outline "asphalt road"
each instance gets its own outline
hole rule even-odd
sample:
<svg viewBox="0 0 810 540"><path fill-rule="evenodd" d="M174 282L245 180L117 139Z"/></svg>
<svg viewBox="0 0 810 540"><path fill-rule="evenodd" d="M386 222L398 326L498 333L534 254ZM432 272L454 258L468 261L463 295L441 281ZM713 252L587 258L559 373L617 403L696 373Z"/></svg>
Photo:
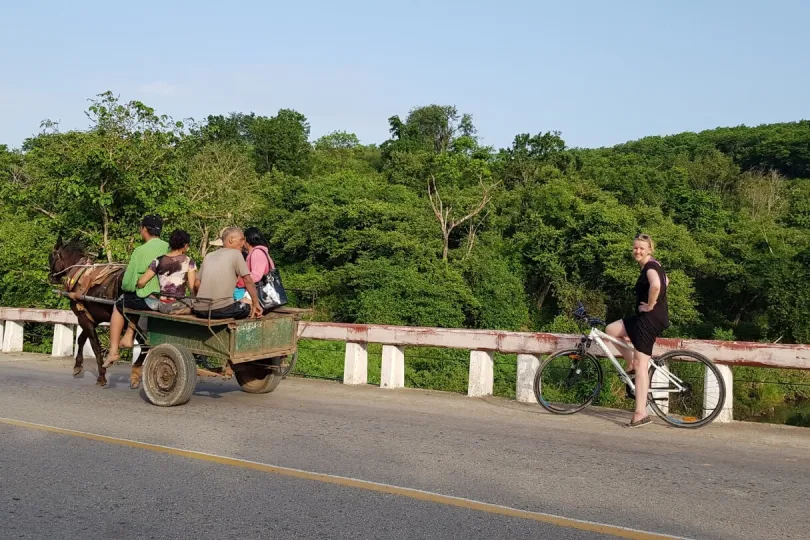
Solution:
<svg viewBox="0 0 810 540"><path fill-rule="evenodd" d="M345 386L332 382L286 379L273 394L258 396L241 393L235 382L204 382L186 406L158 409L128 387L126 366L114 367L109 388L98 389L90 372L80 379L70 377L70 361L45 361L31 355L0 355L0 417L19 422L0 421L0 538L269 538L578 538L633 537L650 540L655 533L695 538L807 538L810 534L807 501L810 495L810 429L746 424L714 425L694 431L669 428L660 423L635 430L621 428L626 415L598 409L567 418L546 414L538 407L495 398L473 399L446 393ZM576 521L555 521L550 515L643 531L606 530ZM82 432L51 432L19 421ZM455 503L447 495L500 506ZM382 489L357 480L386 484ZM104 436L89 440L84 432Z"/></svg>

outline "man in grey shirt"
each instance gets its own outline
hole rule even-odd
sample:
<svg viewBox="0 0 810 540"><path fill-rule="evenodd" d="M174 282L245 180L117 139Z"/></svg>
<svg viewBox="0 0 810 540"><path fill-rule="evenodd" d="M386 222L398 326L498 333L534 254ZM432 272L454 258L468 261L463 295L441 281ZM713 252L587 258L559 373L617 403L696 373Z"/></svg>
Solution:
<svg viewBox="0 0 810 540"><path fill-rule="evenodd" d="M195 315L204 318L221 319L227 318L242 319L249 316L258 318L262 316L263 311L259 303L254 281L251 277L241 251L245 240L243 232L237 227L225 228L221 236L222 248L206 255L197 276L198 289L193 309ZM234 300L234 290L239 277L242 277L252 300L252 307L245 303Z"/></svg>

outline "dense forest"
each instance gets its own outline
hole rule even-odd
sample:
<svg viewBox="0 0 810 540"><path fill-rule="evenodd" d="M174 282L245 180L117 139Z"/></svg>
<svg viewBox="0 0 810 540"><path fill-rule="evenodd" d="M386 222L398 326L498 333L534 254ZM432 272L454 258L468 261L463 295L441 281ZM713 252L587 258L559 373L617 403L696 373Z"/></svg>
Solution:
<svg viewBox="0 0 810 540"><path fill-rule="evenodd" d="M58 235L84 241L101 260L125 260L137 241L137 221L146 212L165 216L167 229L186 228L194 238L193 256L200 258L219 229L226 225L257 226L265 231L287 287L317 291L318 317L331 320L430 326L544 330L569 330L567 314L578 299L606 318L616 318L632 309L631 289L638 271L629 254L633 235L644 230L658 241L656 253L670 275L671 336L809 343L810 291L810 121L749 127L737 127L643 139L604 149L569 148L558 131L518 134L508 149L481 146L472 116L449 106L429 105L412 109L406 118L389 117L390 139L379 145L364 145L351 133L335 132L311 142L309 123L302 113L283 108L273 117L239 113L178 122L137 101L125 102L108 92L89 100L87 130L61 131L56 123L44 120L39 134L15 148L0 145L0 306L56 306L46 280L47 256Z"/></svg>

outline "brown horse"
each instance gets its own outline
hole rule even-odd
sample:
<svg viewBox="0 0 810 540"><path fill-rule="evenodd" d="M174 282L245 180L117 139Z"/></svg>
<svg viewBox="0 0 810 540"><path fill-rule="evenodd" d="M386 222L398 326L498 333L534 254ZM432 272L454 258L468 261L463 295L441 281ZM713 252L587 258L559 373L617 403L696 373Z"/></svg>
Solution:
<svg viewBox="0 0 810 540"><path fill-rule="evenodd" d="M93 257L87 254L83 245L77 242L63 244L61 236L49 257L50 279L53 284L63 283L65 291L77 297L83 295L109 300L110 304L81 300L77 298L71 298L70 309L76 315L81 331L77 340L78 350L73 371L74 378L80 376L83 370L83 352L85 344L89 338L97 362L98 370L97 385L103 386L107 385L106 370L103 366L103 350L96 330L99 325L110 321L114 307L113 303L120 295L125 266L120 264L95 264ZM140 372L143 361L143 354L133 366L130 378L130 388L138 388L140 380Z"/></svg>

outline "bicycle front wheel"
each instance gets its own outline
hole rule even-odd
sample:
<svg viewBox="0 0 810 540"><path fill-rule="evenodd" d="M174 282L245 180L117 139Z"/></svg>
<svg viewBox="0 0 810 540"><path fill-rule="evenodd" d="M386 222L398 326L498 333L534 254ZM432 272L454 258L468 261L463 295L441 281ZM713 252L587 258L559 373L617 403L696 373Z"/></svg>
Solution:
<svg viewBox="0 0 810 540"><path fill-rule="evenodd" d="M654 360L649 370L650 382L649 405L660 418L670 425L681 428L697 428L711 423L721 411L725 403L726 389L721 375L716 365L703 355L689 350L673 350Z"/></svg>
<svg viewBox="0 0 810 540"><path fill-rule="evenodd" d="M550 412L557 414L573 414L583 409L592 403L599 394L603 380L603 372L599 362L593 355L586 353L583 357L577 349L566 349L551 354L539 367L535 375L534 384L534 392L537 400L542 407Z"/></svg>

